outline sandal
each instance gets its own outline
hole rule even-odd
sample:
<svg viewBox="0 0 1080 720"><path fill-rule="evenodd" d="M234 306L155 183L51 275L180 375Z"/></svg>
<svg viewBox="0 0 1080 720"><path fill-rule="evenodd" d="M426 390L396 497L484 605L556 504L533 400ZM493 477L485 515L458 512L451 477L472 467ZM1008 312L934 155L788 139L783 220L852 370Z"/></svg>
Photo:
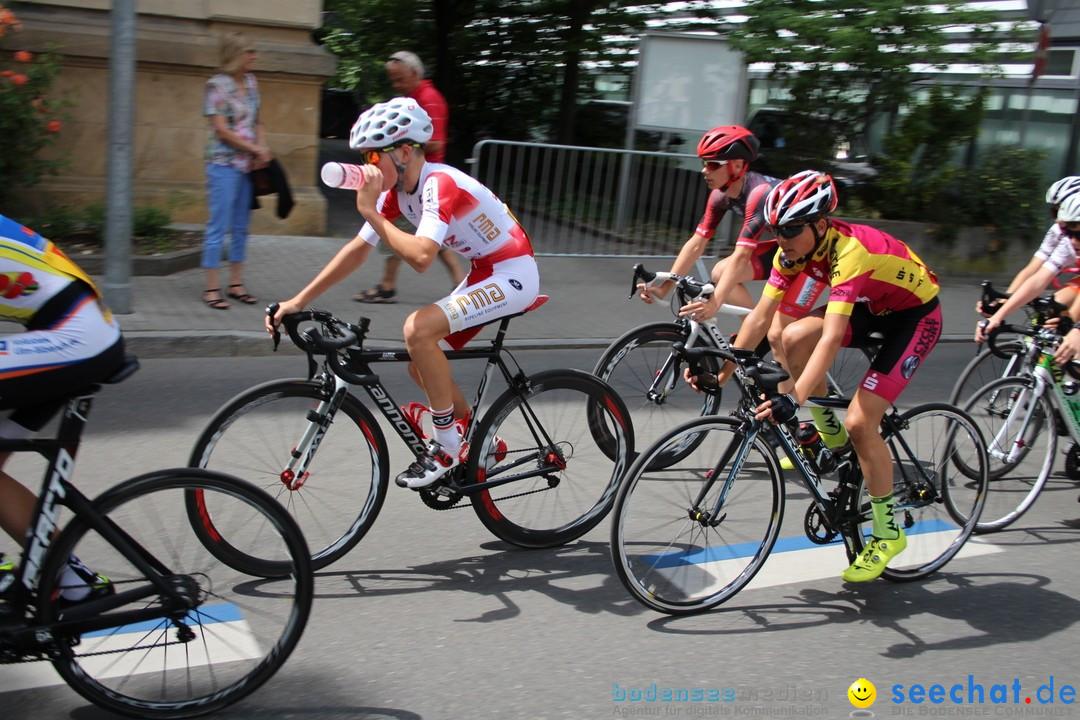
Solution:
<svg viewBox="0 0 1080 720"><path fill-rule="evenodd" d="M221 297L210 299L206 297L208 294L221 292L220 288L209 289L203 291L203 302L212 308L221 310L228 309L229 303Z"/></svg>
<svg viewBox="0 0 1080 720"><path fill-rule="evenodd" d="M358 302L365 303L396 303L396 290L392 289L384 289L378 284L376 287L355 295L353 299Z"/></svg>
<svg viewBox="0 0 1080 720"><path fill-rule="evenodd" d="M230 292L227 293L228 297L235 299L240 302L247 304L254 304L258 302L258 298L245 292L243 293L232 292L232 288L243 288L243 283L239 284L234 284L230 285Z"/></svg>

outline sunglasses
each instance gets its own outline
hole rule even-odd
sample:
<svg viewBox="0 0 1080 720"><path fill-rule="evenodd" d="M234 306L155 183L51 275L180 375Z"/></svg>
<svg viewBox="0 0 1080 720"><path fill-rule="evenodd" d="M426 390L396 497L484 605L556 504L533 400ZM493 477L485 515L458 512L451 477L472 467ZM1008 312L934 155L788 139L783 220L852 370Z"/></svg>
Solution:
<svg viewBox="0 0 1080 720"><path fill-rule="evenodd" d="M806 226L806 224L792 224L794 225L774 226L772 228L773 233L778 236L787 239L791 239L801 234Z"/></svg>
<svg viewBox="0 0 1080 720"><path fill-rule="evenodd" d="M388 152L394 148L386 148L382 150L367 150L362 152L360 158L362 164L377 164L381 152Z"/></svg>
<svg viewBox="0 0 1080 720"><path fill-rule="evenodd" d="M405 142L375 150L366 150L361 152L361 164L375 164L378 162L380 153L388 153L400 147L407 145L414 147L421 147L419 143Z"/></svg>
<svg viewBox="0 0 1080 720"><path fill-rule="evenodd" d="M1080 239L1080 223L1073 222L1075 223L1067 223L1061 226L1062 232L1067 236L1073 239Z"/></svg>
<svg viewBox="0 0 1080 720"><path fill-rule="evenodd" d="M714 172L727 165L731 161L727 160L706 160L702 159L702 167L711 172Z"/></svg>

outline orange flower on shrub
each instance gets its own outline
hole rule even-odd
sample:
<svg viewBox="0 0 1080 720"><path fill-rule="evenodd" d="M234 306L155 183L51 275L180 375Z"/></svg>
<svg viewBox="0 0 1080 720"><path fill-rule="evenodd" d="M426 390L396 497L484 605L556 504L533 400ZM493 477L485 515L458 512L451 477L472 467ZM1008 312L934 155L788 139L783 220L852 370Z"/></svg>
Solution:
<svg viewBox="0 0 1080 720"><path fill-rule="evenodd" d="M62 126L60 120L53 120L48 123L46 127L49 132L54 133L59 132Z"/></svg>
<svg viewBox="0 0 1080 720"><path fill-rule="evenodd" d="M13 59L18 62L31 62L33 55L28 51L22 50L14 53L13 55Z"/></svg>
<svg viewBox="0 0 1080 720"><path fill-rule="evenodd" d="M15 74L11 76L11 80L14 85L19 86L25 85L29 79L25 74Z"/></svg>
<svg viewBox="0 0 1080 720"><path fill-rule="evenodd" d="M6 69L2 71L0 71L0 76L5 77L11 77L14 73L10 70Z"/></svg>

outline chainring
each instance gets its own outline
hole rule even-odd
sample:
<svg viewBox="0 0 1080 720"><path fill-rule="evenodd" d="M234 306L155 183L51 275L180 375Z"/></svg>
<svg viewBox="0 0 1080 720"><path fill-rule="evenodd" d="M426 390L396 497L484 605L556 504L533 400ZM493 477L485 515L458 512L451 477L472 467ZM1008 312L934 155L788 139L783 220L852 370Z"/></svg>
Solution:
<svg viewBox="0 0 1080 720"><path fill-rule="evenodd" d="M811 503L807 510L804 520L804 530L806 535L810 541L816 544L823 545L828 544L834 541L839 534L830 528L826 519L819 508L815 503Z"/></svg>

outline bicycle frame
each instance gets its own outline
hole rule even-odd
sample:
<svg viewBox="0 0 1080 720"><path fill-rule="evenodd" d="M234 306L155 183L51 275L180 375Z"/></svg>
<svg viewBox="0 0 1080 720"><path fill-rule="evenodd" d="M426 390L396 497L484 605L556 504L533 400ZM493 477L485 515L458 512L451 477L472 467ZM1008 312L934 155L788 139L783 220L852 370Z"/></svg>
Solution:
<svg viewBox="0 0 1080 720"><path fill-rule="evenodd" d="M289 489L297 490L299 480L306 476L308 466L329 427L328 421L339 408L351 385L362 387L383 416L413 454L424 452L426 444L422 431L405 413L371 368L372 363L407 362L412 359L406 349L369 349L358 347L345 350L346 363L356 382L345 379L331 368L325 368L321 376L329 395L310 416L312 421L297 444L283 473ZM448 360L486 360L487 364L480 380L474 400L470 406L469 418L462 442L470 442L496 368L500 371L508 387L519 393L528 381L522 370L513 374L502 356L505 351L503 344L509 323L510 317L502 319L495 337L488 347L445 351ZM461 486L454 489L464 494L486 491L499 485L548 474L549 468L542 466L534 470L503 477L488 475L483 484ZM549 447L554 445L543 426L533 415L531 425ZM530 457L523 458L504 467L503 472L530 461ZM465 471L462 464L457 473ZM323 418L322 422L315 422L315 418ZM316 374L309 379L319 379Z"/></svg>
<svg viewBox="0 0 1080 720"><path fill-rule="evenodd" d="M1080 418L1062 398L1063 391L1061 387L1063 372L1054 362L1051 354L1043 353L1037 364L1031 369L1030 375L1035 383L1030 392L1033 398L1046 397L1051 406L1064 421L1070 436L1074 442L1080 442ZM1004 436L1018 419L1018 413L1024 408L1019 431L1015 436L1021 438L1026 437L1027 430L1032 422L1037 403L1023 402L1026 390L1015 398L1010 399L1008 418L988 444L987 450L990 455L1008 464L1015 463L1026 449L1021 443L1012 443L1012 447L1007 450L1003 449L1006 444ZM1056 424L1057 420L1052 417L1051 422ZM1054 388L1053 392L1047 392L1048 388Z"/></svg>
<svg viewBox="0 0 1080 720"><path fill-rule="evenodd" d="M38 452L48 461L42 485L31 520L18 571L9 587L1 589L0 616L23 621L28 611L33 614L32 598L39 581L41 569L58 526L59 508L65 507L98 533L146 576L150 584L77 605L66 610L62 620L46 624L31 621L0 631L0 649L6 651L8 645L19 653L34 653L46 650L58 635L80 634L187 612L192 607L180 591L165 579L171 574L168 568L151 556L114 522L96 513L91 501L70 482L76 455L93 400L92 392L70 398L67 402L55 437L18 440L0 440L0 452ZM172 601L154 609L128 610L101 615L106 612L158 593Z"/></svg>
<svg viewBox="0 0 1080 720"><path fill-rule="evenodd" d="M859 489L856 480L857 459L852 459L853 450L840 459L834 472L837 476L837 488L832 494L824 488L822 476L803 453L797 450L799 445L790 428L784 424L773 424L747 416L744 408L742 412L742 425L734 436L743 440L732 442L710 473L710 480L704 484L692 507L697 508L718 479L720 469L734 460L722 481L724 484L712 508L706 513L692 514L690 519L715 526L721 522L724 503L742 469L743 465L756 436L763 431L772 435L793 463L803 485L809 493L830 535L822 539L826 542L837 534L841 535L849 551L855 552L851 529L866 521L870 515L869 509L862 510L856 515L841 515L850 505L851 494ZM921 487L933 488L933 484L903 437L897 409L893 406L881 420L882 429L888 431L888 443L895 467L899 467L906 483L922 481ZM850 401L844 398L812 397L808 401L814 404L835 409L846 409ZM903 459L908 460L907 466L914 467L922 477L908 477ZM897 510L903 510L903 505L897 505ZM753 399L747 394L743 400Z"/></svg>

